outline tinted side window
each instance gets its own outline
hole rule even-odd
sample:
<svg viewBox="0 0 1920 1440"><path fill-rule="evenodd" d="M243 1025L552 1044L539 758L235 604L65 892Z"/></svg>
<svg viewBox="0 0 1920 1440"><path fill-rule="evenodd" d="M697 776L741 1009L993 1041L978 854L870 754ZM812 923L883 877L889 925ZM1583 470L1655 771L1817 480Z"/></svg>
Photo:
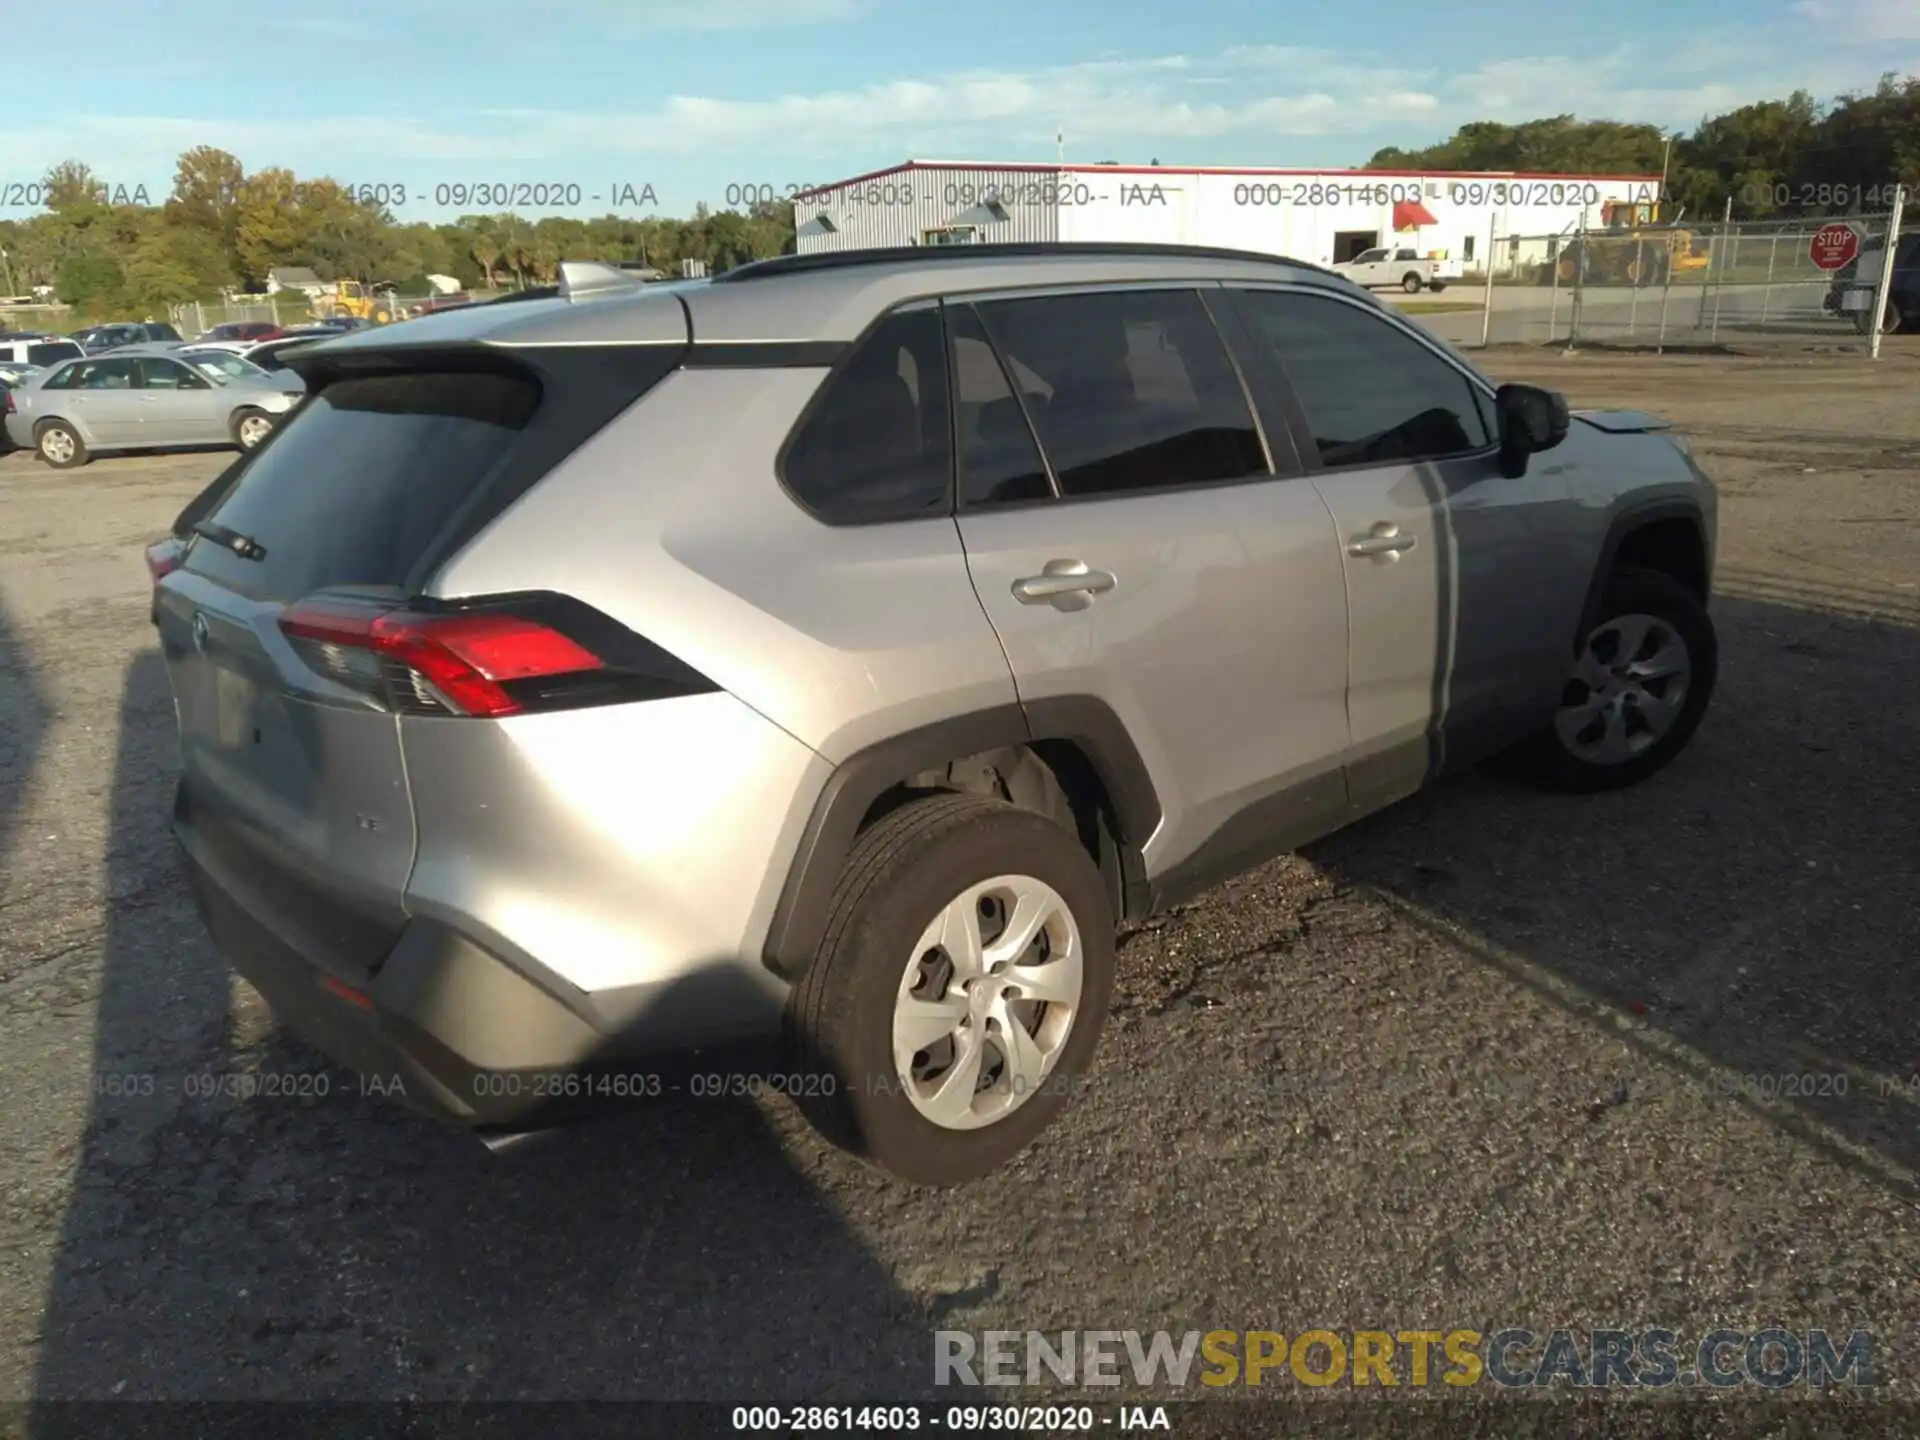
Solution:
<svg viewBox="0 0 1920 1440"><path fill-rule="evenodd" d="M837 524L912 519L947 513L952 464L945 343L939 312L929 307L885 318L831 377L790 444L782 466L783 479L796 498L820 519Z"/></svg>
<svg viewBox="0 0 1920 1440"><path fill-rule="evenodd" d="M1029 400L1041 441L1066 496L1223 482L1268 473L1266 458L1236 372L1209 314L1195 290L1121 291L993 302L979 307L986 327L1012 369L1030 371L1050 392L1044 401Z"/></svg>
<svg viewBox="0 0 1920 1440"><path fill-rule="evenodd" d="M1297 395L1321 461L1328 466L1386 463L1449 456L1483 448L1491 441L1471 384L1459 370L1384 319L1336 299L1288 292L1250 291L1241 294L1255 342L1268 348Z"/></svg>
<svg viewBox="0 0 1920 1440"><path fill-rule="evenodd" d="M44 366L81 356L85 353L79 345L68 342L43 343L25 347L25 364Z"/></svg>
<svg viewBox="0 0 1920 1440"><path fill-rule="evenodd" d="M1050 498L1052 489L1026 417L979 320L970 307L961 306L948 308L959 463L959 493L963 505L979 506ZM1037 377L1022 377L1022 389L1032 400L1045 401Z"/></svg>

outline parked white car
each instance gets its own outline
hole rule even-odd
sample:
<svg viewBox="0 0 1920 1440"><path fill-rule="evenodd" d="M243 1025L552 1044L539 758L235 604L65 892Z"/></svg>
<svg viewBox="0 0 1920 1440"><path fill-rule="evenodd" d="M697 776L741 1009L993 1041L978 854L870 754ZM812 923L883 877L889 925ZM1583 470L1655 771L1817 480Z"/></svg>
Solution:
<svg viewBox="0 0 1920 1440"><path fill-rule="evenodd" d="M1460 277L1459 263L1423 256L1412 247L1377 247L1363 252L1352 259L1329 267L1336 273L1368 288L1396 287L1415 294L1423 289L1443 290L1449 281Z"/></svg>

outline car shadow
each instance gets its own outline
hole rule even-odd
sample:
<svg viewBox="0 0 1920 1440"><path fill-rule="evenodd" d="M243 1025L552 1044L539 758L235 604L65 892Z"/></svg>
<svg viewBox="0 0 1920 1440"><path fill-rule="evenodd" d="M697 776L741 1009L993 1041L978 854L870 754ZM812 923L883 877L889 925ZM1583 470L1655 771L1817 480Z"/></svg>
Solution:
<svg viewBox="0 0 1920 1440"><path fill-rule="evenodd" d="M147 651L125 673L112 801L108 895L139 896L138 904L110 901L89 1083L93 1092L44 1306L28 1433L99 1433L96 1411L82 1421L68 1402L113 1400L665 1400L850 1402L933 1394L929 1316L911 1304L806 1171L853 1165L801 1139L784 1110L736 1101L666 1099L496 1156L471 1137L414 1117L278 1032L210 946L175 861L170 826L175 732L161 658Z"/></svg>
<svg viewBox="0 0 1920 1440"><path fill-rule="evenodd" d="M49 725L50 708L24 641L17 634L5 603L0 600L0 896L8 896L13 879L22 873L22 867L11 862Z"/></svg>
<svg viewBox="0 0 1920 1440"><path fill-rule="evenodd" d="M1722 645L1717 694L1695 741L1667 770L1632 790L1575 797L1537 793L1484 773L1439 786L1310 848L1307 856L1338 882L1367 888L1422 925L1640 1049L1655 1053L1889 1187L1914 1194L1920 1166L1920 967L1920 909L1912 902L1920 858L1920 745L1912 716L1912 676L1920 672L1920 627L1810 608L1805 604L1723 597L1712 606ZM1631 1101L1617 1092L1601 1106Z"/></svg>

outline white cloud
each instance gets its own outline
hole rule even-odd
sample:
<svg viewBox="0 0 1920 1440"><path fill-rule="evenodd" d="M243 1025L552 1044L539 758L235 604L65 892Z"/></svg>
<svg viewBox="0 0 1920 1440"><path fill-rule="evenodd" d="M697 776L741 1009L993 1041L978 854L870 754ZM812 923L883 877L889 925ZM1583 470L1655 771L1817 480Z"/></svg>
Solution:
<svg viewBox="0 0 1920 1440"><path fill-rule="evenodd" d="M1065 129L1069 158L1158 155L1172 163L1204 163L1230 148L1280 164L1356 164L1381 143L1413 148L1440 140L1470 119L1516 121L1563 113L1691 128L1708 114L1806 87L1821 97L1871 84L1882 69L1920 64L1920 48L1896 37L1920 29L1918 0L1803 0L1799 14L1772 27L1693 31L1657 45L1622 44L1603 54L1498 56L1465 73L1308 47L1254 45L1208 55L1096 56L1083 62L1022 70L979 69L882 79L863 86L742 98L685 92L633 111L497 109L438 115L401 110L310 121L48 113L34 129L0 133L0 150L34 171L70 154L84 156L111 182L170 184L177 153L199 143L230 149L254 169L275 164L360 182L391 180L394 165L442 168L441 181L499 179L504 167L563 162L569 179L631 158L654 157L715 170L789 163L811 183L913 156L941 158L1052 158L1056 127ZM827 22L852 15L862 0L662 0L619 7L614 0L550 0L539 23L548 26L598 16L610 25L732 25ZM402 20L415 20L448 0L393 0ZM1864 30L1894 36L1859 51L1854 42ZM1850 19L1810 11L1845 9Z"/></svg>
<svg viewBox="0 0 1920 1440"><path fill-rule="evenodd" d="M570 25L600 25L610 36L669 31L724 31L781 29L842 23L862 17L869 7L861 0L626 0L622 3L609 3L605 0L547 0L535 7L509 6L515 23L525 24L531 16L543 28Z"/></svg>
<svg viewBox="0 0 1920 1440"><path fill-rule="evenodd" d="M1833 40L1843 43L1868 43L1888 41L1920 41L1920 5L1913 0L1801 0L1790 8L1798 16L1830 29Z"/></svg>

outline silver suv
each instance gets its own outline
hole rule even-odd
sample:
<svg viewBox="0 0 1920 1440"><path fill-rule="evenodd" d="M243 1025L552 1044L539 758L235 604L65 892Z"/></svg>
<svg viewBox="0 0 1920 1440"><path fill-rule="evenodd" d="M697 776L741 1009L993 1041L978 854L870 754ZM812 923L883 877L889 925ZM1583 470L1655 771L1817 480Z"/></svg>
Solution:
<svg viewBox="0 0 1920 1440"><path fill-rule="evenodd" d="M783 257L693 283L641 286L622 271L570 263L555 290L350 335L300 353L309 401L193 504L150 558L182 744L176 825L211 933L289 1025L414 1105L490 1133L518 1133L615 1098L671 1092L694 1058L785 1033L785 1088L831 1137L910 1181L954 1184L1004 1163L1050 1122L1089 1069L1115 978L1115 930L1489 756L1571 791L1628 785L1667 765L1695 731L1714 685L1714 487L1656 419L1569 412L1550 391L1494 384L1346 280L1269 256L1149 246L985 246Z"/></svg>

